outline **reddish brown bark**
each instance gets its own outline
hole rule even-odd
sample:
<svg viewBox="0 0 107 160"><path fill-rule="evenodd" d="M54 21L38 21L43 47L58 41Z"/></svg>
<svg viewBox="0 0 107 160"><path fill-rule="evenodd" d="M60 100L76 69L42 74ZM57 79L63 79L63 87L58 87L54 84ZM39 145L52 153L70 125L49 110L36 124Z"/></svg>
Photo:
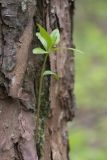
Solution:
<svg viewBox="0 0 107 160"><path fill-rule="evenodd" d="M34 133L35 127L34 114L29 110L34 110L35 104L34 91L33 86L34 86L33 82L33 78L29 79L29 75L27 71L29 67L28 63L30 63L29 54L32 54L30 47L31 47L31 43L33 38L33 19L35 7L33 4L27 4L28 8L22 11L22 7L21 2L12 0L7 1L5 0L0 3L0 42L1 46L0 51L0 67L1 65L0 72L0 160L37 160L36 148L35 141ZM30 87L26 87L25 85L26 84ZM26 73L26 78L25 76Z"/></svg>
<svg viewBox="0 0 107 160"><path fill-rule="evenodd" d="M35 118L37 109L36 106L36 100L38 93L38 83L40 74L41 66L43 59L38 57L35 57L32 53L32 48L39 42L35 38L35 26L33 20L39 23L45 27L50 31L56 28L60 29L61 37L61 41L59 47L73 47L72 37L73 29L73 19L74 1L70 0L48 0L31 0L24 1L14 0L1 0L0 3L0 160L36 160L40 159L47 160L68 160L67 124L67 122L73 118L74 114L74 97L73 93L74 83L74 57L73 53L69 53L67 49L61 49L60 52L51 55L47 65L48 69L50 65L51 70L57 72L60 77L59 82L51 78L51 82L48 78L44 80L44 94L42 98L42 101L40 117L40 137L38 137L38 144L36 149L35 135L36 131L36 125Z"/></svg>
<svg viewBox="0 0 107 160"><path fill-rule="evenodd" d="M74 83L74 58L73 53L68 52L68 50L63 48L72 47L73 47L72 36L72 30L73 24L72 26L73 18L74 3L73 1L69 1L61 0L61 1L54 0L50 2L49 11L46 17L46 21L47 27L50 30L54 29L54 27L58 27L60 31L61 35L61 41L59 47L62 49L55 54L51 54L50 56L50 60L51 70L59 74L60 79L61 80L57 81L52 78L51 79L50 94L50 98L51 114L47 122L46 128L45 133L46 131L45 151L45 160L51 160L49 159L56 160L65 160L69 159L68 156L68 152L67 129L67 122L73 118L74 114L74 97L73 93ZM47 150L49 150L48 154ZM49 17L48 14L50 15Z"/></svg>

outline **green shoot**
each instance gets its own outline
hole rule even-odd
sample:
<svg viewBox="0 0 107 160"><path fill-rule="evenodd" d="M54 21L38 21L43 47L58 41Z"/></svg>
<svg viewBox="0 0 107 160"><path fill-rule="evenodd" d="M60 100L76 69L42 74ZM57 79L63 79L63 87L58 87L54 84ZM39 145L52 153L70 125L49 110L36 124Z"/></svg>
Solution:
<svg viewBox="0 0 107 160"><path fill-rule="evenodd" d="M40 55L38 54L42 55L46 55L45 56L42 68L41 69L40 80L39 84L39 88L37 102L37 111L36 126L37 124L36 129L37 129L36 134L36 141L37 139L38 132L39 122L40 109L41 103L41 96L42 92L43 80L44 76L49 76L49 75L54 77L54 79L59 80L59 78L58 74L53 72L54 71L46 70L45 69L46 64L47 60L47 59L50 53L53 53L58 50L63 49L67 49L73 51L75 51L79 53L83 53L82 52L76 49L72 48L66 48L62 47L60 48L56 48L58 44L60 41L60 34L58 29L53 30L50 34L39 24L37 24L38 28L39 28L39 32L36 33L37 38L38 38L41 43L43 47L44 48L37 47L39 48L34 48L33 50L33 54Z"/></svg>
<svg viewBox="0 0 107 160"><path fill-rule="evenodd" d="M34 49L33 50L33 54L44 54L48 53L48 52L41 48L36 48Z"/></svg>
<svg viewBox="0 0 107 160"><path fill-rule="evenodd" d="M45 66L46 66L47 59L50 53L54 51L54 49L59 42L60 40L60 36L59 31L60 30L56 29L54 31L53 30L49 36L49 34L41 25L37 24L38 28L39 28L39 32L36 33L36 35L39 40L43 46L43 48L37 47L39 48L34 48L33 50L33 54L39 55L37 54L45 55L44 61L43 64L41 71L40 78L39 89L38 93L37 106L37 113L36 126L37 124L36 129L37 129L36 134L36 141L37 139L38 132L39 122L40 109L41 103L41 96L42 92L43 78L45 76L51 75L57 80L59 79L58 75L55 73L49 70L45 70Z"/></svg>

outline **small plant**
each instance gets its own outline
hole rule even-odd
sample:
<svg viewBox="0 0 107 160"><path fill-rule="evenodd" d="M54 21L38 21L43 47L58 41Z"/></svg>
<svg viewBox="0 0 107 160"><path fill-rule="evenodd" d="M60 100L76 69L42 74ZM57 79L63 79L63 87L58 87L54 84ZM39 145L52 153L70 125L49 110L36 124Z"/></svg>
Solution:
<svg viewBox="0 0 107 160"><path fill-rule="evenodd" d="M33 50L33 54L40 55L45 55L43 65L41 69L40 80L39 84L39 88L37 102L37 114L36 125L37 123L36 130L37 128L36 135L36 140L37 138L38 133L39 121L40 110L41 102L41 98L42 90L43 80L44 76L49 76L49 75L53 76L56 80L59 80L59 78L58 74L50 70L45 70L46 63L48 58L49 54L54 53L56 53L54 52L61 49L56 47L60 41L60 34L58 29L54 29L50 34L39 24L37 24L38 28L39 28L39 32L36 33L37 38L38 38L41 43L43 47L44 48L37 47L39 48L34 48ZM80 53L82 53L82 52L76 49L72 48L67 48L69 50L76 51ZM65 49L64 47L60 47L64 49Z"/></svg>
<svg viewBox="0 0 107 160"><path fill-rule="evenodd" d="M58 80L59 79L58 75L50 70L45 70L45 68L48 56L50 55L48 54L55 52L56 46L59 43L60 39L60 34L58 29L53 30L49 36L49 34L41 25L37 24L38 28L39 28L39 32L36 33L36 35L40 41L43 46L43 48L37 47L39 48L34 48L33 50L33 54L39 55L42 54L40 55L45 55L43 65L41 69L40 79L39 88L37 102L37 114L36 125L37 123L36 130L37 128L36 135L36 140L37 138L38 133L39 121L40 108L41 102L41 96L42 92L43 78L45 76L52 75L54 78Z"/></svg>

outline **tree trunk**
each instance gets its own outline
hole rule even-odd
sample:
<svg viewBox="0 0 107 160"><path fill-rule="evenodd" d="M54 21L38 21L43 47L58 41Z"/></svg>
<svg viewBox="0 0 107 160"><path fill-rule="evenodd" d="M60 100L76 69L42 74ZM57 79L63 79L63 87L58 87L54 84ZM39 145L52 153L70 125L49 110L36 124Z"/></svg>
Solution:
<svg viewBox="0 0 107 160"><path fill-rule="evenodd" d="M74 97L73 93L74 83L74 57L73 53L69 53L67 49L62 49L65 47L73 47L72 37L73 23L73 19L74 1L70 0L35 0L0 0L0 160L36 160L40 159L45 160L68 160L68 153L67 128L67 122L73 119L74 113ZM59 47L63 47L59 52L51 55L47 64L47 68L51 68L51 70L57 72L60 78L61 79L57 81L51 78L45 78L44 83L41 108L39 120L39 129L37 143L35 139L36 129L36 123L35 119L37 111L37 106L36 101L38 94L38 85L40 74L41 66L43 61L42 57L38 56L35 57L32 53L32 48L34 48L35 44L38 44L38 40L35 38L35 34L36 28L34 22L43 25L49 32L56 28L60 29L61 37L61 41Z"/></svg>

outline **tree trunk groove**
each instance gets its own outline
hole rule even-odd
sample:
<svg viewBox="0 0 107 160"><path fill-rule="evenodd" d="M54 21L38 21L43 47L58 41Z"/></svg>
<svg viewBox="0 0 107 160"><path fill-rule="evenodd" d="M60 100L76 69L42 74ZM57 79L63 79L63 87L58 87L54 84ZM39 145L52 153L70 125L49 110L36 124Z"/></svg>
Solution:
<svg viewBox="0 0 107 160"><path fill-rule="evenodd" d="M73 22L74 0L4 0L0 0L0 160L68 160L69 158L68 154L69 150L67 136L67 122L71 120L74 116L74 109L75 105L73 92L74 86L74 54L63 48L69 47L73 47L72 32L73 34ZM39 43L35 36L35 31L37 30L36 23L43 25L49 32L58 27L61 35L61 41L59 45L61 50L55 53L50 55L48 62L46 67L58 73L60 80L57 81L52 78L48 77L44 79L44 85L43 90L41 110L39 119L40 123L37 143L35 139L36 129L36 121L37 105L36 101L38 94L38 85L43 58L39 56L34 56L32 53L32 49Z"/></svg>

